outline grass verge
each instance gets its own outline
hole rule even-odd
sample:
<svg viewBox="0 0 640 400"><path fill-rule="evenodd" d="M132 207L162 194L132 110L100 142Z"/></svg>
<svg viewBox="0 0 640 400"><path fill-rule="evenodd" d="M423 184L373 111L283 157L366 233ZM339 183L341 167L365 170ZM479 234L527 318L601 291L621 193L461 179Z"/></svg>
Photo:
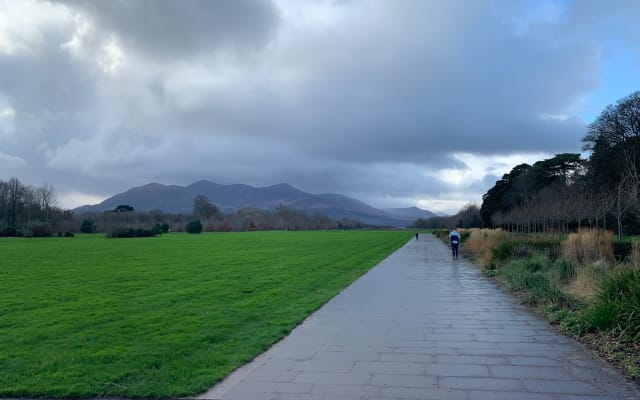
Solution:
<svg viewBox="0 0 640 400"><path fill-rule="evenodd" d="M39 239L0 239L0 253L3 258L0 276L0 397L145 397L162 398L188 396L203 392L232 371L264 351L337 293L410 239L413 232L356 232L261 232L193 235L173 234L153 238L107 239L100 235Z"/></svg>
<svg viewBox="0 0 640 400"><path fill-rule="evenodd" d="M517 294L524 303L533 307L564 333L574 337L610 363L635 382L640 384L640 246L637 241L627 240L624 250L615 250L616 241L611 233L586 230L568 235L514 234L505 231L469 230L468 240L463 244L463 252L477 262L487 276L496 278L509 290Z"/></svg>

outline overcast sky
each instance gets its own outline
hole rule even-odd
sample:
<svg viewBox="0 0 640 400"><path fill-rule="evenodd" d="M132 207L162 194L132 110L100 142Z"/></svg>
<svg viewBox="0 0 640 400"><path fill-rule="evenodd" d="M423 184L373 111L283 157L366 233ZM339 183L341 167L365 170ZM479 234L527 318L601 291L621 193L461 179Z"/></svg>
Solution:
<svg viewBox="0 0 640 400"><path fill-rule="evenodd" d="M466 203L481 204L481 195L516 164L540 160L561 152L580 152L587 125L607 106L640 88L640 0L343 0L339 1L267 0L176 1L172 0L64 1L0 0L0 180L16 177L26 185L52 184L60 206L67 208L97 202L128 189L151 182L186 185L202 179L224 184L239 183L262 187L284 182L311 193L335 192L354 197L378 207L418 206L432 211L453 213Z"/></svg>

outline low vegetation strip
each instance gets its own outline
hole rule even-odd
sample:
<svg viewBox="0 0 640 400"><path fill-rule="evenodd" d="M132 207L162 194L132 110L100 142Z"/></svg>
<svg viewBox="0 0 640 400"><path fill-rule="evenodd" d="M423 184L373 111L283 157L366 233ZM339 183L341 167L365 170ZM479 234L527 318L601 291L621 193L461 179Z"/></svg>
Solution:
<svg viewBox="0 0 640 400"><path fill-rule="evenodd" d="M332 232L276 232L220 233L197 235L171 234L160 237L110 241L102 235L79 235L74 238L20 239L0 239L0 397L175 397L193 395L206 390L233 370L265 350L341 290L402 245L412 236L411 232L336 231Z"/></svg>
<svg viewBox="0 0 640 400"><path fill-rule="evenodd" d="M486 275L497 278L508 289L518 294L524 303L534 307L562 331L582 341L636 382L640 382L640 246L637 241L628 240L628 246L621 246L610 231L584 230L566 235L509 233L501 230L471 229L463 233L463 250L483 268ZM445 240L448 232L439 230L438 235Z"/></svg>

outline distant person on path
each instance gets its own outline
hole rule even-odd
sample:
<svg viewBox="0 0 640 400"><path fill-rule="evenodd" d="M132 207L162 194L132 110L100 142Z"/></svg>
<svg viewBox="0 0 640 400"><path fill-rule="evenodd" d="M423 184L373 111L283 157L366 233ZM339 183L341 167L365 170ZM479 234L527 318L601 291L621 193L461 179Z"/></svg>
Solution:
<svg viewBox="0 0 640 400"><path fill-rule="evenodd" d="M418 240L419 234L419 232L416 232L415 235L415 239Z"/></svg>
<svg viewBox="0 0 640 400"><path fill-rule="evenodd" d="M457 227L450 232L449 237L451 244L453 258L456 259L458 258L458 252L459 244L461 239L460 234Z"/></svg>

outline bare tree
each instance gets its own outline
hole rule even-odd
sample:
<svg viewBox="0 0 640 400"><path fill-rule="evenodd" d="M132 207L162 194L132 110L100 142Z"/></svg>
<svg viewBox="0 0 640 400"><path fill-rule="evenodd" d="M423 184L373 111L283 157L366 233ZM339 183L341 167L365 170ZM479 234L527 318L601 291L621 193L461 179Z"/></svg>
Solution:
<svg viewBox="0 0 640 400"><path fill-rule="evenodd" d="M624 218L628 212L633 206L635 202L634 185L627 177L623 177L617 184L614 194L614 206L612 210L617 222L618 237L622 239L623 231L623 227L622 223Z"/></svg>
<svg viewBox="0 0 640 400"><path fill-rule="evenodd" d="M18 219L18 212L22 195L23 187L16 177L14 177L9 179L7 183L7 198L8 202L7 209L7 227L11 230L15 231L17 229Z"/></svg>
<svg viewBox="0 0 640 400"><path fill-rule="evenodd" d="M51 209L55 204L55 196L53 188L51 185L46 185L46 184L36 190L36 196L38 200L40 208L43 214L42 218L44 222L49 222Z"/></svg>

